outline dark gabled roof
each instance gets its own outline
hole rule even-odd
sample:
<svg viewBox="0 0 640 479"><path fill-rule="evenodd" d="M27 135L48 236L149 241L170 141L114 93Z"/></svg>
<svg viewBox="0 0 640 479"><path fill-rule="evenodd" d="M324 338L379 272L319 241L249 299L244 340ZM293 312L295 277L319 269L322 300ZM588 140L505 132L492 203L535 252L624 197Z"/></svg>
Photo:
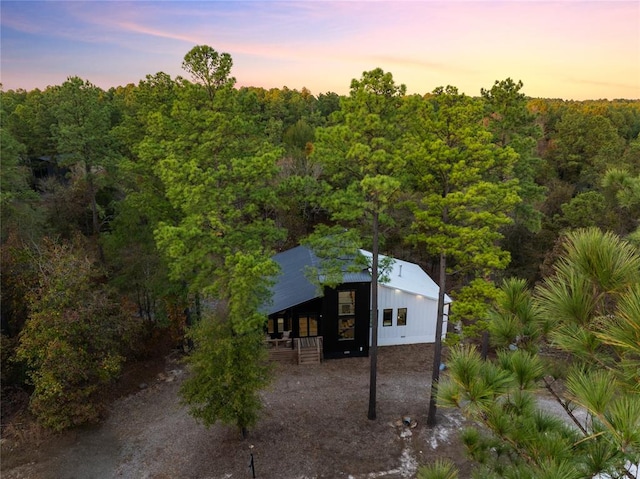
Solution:
<svg viewBox="0 0 640 479"><path fill-rule="evenodd" d="M271 304L266 306L266 314L272 314L311 300L321 296L322 294L318 287L307 278L307 268L320 268L320 261L310 248L303 246L299 246L277 254L272 258L279 264L281 272L272 288L273 295ZM345 272L343 274L343 283L364 282L371 282L371 277L367 271L357 272Z"/></svg>

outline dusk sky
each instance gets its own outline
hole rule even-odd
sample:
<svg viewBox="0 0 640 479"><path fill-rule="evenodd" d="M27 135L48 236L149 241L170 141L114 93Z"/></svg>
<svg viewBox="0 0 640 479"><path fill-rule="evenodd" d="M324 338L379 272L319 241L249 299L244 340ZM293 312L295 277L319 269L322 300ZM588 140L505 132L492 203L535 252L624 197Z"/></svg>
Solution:
<svg viewBox="0 0 640 479"><path fill-rule="evenodd" d="M330 91L347 94L351 79L377 67L392 73L396 83L404 83L410 93L427 93L439 86L454 85L461 91L474 96L497 81L510 77L524 82L523 92L529 96L580 100L589 99L640 98L640 1L428 1L229 1L1 1L0 77L4 90L23 88L27 90L61 84L70 76L78 76L104 89L143 81L146 75L160 72L190 78L180 67L184 56L193 46L207 44L219 52L231 53L234 64L232 71L238 86L308 88L314 95Z"/></svg>

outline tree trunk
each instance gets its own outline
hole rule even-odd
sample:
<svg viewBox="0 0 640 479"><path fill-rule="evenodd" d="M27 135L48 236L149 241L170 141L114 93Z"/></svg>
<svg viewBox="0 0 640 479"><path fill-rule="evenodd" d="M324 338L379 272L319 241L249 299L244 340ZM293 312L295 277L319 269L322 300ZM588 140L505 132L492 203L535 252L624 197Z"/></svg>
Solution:
<svg viewBox="0 0 640 479"><path fill-rule="evenodd" d="M97 193L94 181L93 176L88 165L85 165L85 173L87 180L89 192L92 217L92 235L97 246L100 260L103 264L105 261L104 251L100 240L100 229L97 202L97 198L96 200Z"/></svg>
<svg viewBox="0 0 640 479"><path fill-rule="evenodd" d="M372 420L376 420L376 392L377 370L377 353L378 331L378 283L379 227L379 219L378 212L373 212L373 239L372 250L371 293L371 309L370 318L372 326L371 343L369 354L370 354L370 385L369 398L368 419Z"/></svg>
<svg viewBox="0 0 640 479"><path fill-rule="evenodd" d="M431 392L427 422L428 427L436 426L437 398L439 377L442 353L442 339L441 341L444 319L444 303L446 280L446 253L441 252L440 256L439 277L439 292L437 312L437 317L432 375Z"/></svg>
<svg viewBox="0 0 640 479"><path fill-rule="evenodd" d="M487 331L483 331L482 335L481 356L483 360L487 360L489 349L489 332Z"/></svg>

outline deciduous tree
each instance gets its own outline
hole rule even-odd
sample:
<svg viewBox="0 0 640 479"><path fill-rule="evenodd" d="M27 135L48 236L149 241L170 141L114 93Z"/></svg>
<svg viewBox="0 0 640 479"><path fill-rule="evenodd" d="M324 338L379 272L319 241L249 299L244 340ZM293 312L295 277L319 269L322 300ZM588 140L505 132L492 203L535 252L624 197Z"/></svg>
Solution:
<svg viewBox="0 0 640 479"><path fill-rule="evenodd" d="M100 277L101 273L82 249L68 244L60 244L46 240L35 253L32 260L38 275L38 287L28 295L29 317L20 335L17 359L27 362L29 382L35 387L30 399L30 409L42 424L54 430L60 430L98 420L100 413L100 395L106 385L118 375L123 359L123 352L134 330L133 325L122 313L119 303Z"/></svg>

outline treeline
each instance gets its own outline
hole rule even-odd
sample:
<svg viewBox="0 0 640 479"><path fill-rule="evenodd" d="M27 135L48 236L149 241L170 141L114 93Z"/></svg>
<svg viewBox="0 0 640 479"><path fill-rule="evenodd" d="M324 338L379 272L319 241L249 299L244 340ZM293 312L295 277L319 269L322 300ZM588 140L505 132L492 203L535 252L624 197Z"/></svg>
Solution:
<svg viewBox="0 0 640 479"><path fill-rule="evenodd" d="M2 386L4 403L17 388L29 392L31 410L44 425L58 430L98 419L101 394L118 376L123 364L182 344L187 326L213 305L228 321L232 338L261 331L265 319L258 311L268 289L263 279L275 273L270 256L311 236L326 236L331 227L349 225L365 249L373 243L370 214L379 215L380 252L421 263L434 277L442 256L433 241L448 242L447 291L456 299L458 319L468 326L468 337L481 332L489 303L501 278L515 275L533 284L545 278L560 251L558 239L567 231L591 225L637 242L640 211L640 101L570 101L526 98L522 83L505 78L471 98L448 86L423 95L409 95L380 69L365 73L347 96L287 89L235 88L231 57L201 45L187 53L182 66L191 79L156 73L135 84L104 90L77 76L43 90L1 92L1 146ZM430 218L436 204L448 217Z"/></svg>

